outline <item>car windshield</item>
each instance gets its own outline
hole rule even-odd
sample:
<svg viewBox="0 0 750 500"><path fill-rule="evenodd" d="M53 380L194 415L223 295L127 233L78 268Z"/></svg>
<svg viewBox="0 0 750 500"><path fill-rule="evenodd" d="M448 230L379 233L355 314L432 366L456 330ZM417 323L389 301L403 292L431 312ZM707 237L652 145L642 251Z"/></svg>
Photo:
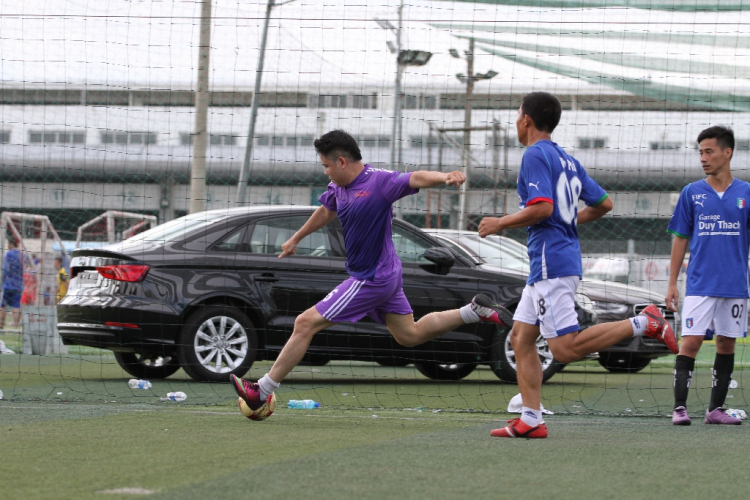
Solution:
<svg viewBox="0 0 750 500"><path fill-rule="evenodd" d="M530 270L526 247L523 245L511 239L493 235L483 239L475 234L463 234L459 236L450 236L453 238L457 238L461 243L472 251L486 263L494 266L521 271L528 273Z"/></svg>
<svg viewBox="0 0 750 500"><path fill-rule="evenodd" d="M208 215L203 213L185 216L163 224L125 240L127 244L147 242L166 242L179 240L188 233L200 228L215 223L225 215Z"/></svg>

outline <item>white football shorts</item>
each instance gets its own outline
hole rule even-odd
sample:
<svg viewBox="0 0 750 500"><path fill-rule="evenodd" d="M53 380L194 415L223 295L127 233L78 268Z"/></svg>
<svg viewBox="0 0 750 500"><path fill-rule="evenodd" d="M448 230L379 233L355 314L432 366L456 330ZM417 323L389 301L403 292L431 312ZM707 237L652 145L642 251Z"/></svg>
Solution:
<svg viewBox="0 0 750 500"><path fill-rule="evenodd" d="M682 336L704 336L719 335L731 338L742 338L747 336L747 299L741 298L732 298L701 296L685 296L682 307Z"/></svg>
<svg viewBox="0 0 750 500"><path fill-rule="evenodd" d="M541 333L545 339L553 338L579 331L578 315L575 309L575 295L580 279L577 275L539 281L524 288L521 299L514 314L514 321L519 321L527 324L540 326Z"/></svg>

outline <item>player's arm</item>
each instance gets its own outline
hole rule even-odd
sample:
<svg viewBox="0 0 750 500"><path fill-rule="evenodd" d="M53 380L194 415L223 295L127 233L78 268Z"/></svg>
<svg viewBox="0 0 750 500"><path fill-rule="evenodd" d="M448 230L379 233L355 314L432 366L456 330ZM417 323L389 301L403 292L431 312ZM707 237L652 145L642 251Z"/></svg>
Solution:
<svg viewBox="0 0 750 500"><path fill-rule="evenodd" d="M479 225L478 230L479 235L483 238L489 235L497 233L505 229L528 227L544 220L551 216L554 210L553 204L545 201L541 201L532 205L527 206L518 212L498 218L494 217L487 217L483 218Z"/></svg>
<svg viewBox="0 0 750 500"><path fill-rule="evenodd" d="M454 186L458 187L466 181L466 176L460 171L454 171L447 173L431 171L416 171L411 173L409 180L409 187L415 189L436 187L441 185Z"/></svg>
<svg viewBox="0 0 750 500"><path fill-rule="evenodd" d="M679 304L679 291L677 285L677 281L684 259L689 242L689 238L678 235L674 236L672 246L670 260L670 269L668 289L667 293L665 297L665 302L668 309L676 311Z"/></svg>
<svg viewBox="0 0 750 500"><path fill-rule="evenodd" d="M283 252L278 256L281 258L295 254L297 245L307 236L324 227L329 223L337 216L337 212L329 210L324 206L320 206L311 216L305 224L288 240L281 246Z"/></svg>
<svg viewBox="0 0 750 500"><path fill-rule="evenodd" d="M610 197L606 197L602 202L595 206L587 206L578 212L577 223L581 224L598 220L613 209L613 203Z"/></svg>

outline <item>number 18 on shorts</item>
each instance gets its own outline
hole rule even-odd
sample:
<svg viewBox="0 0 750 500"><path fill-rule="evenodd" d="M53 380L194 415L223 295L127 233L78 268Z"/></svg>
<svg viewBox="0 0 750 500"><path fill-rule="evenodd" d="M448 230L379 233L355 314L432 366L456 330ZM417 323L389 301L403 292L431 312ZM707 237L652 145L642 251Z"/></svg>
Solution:
<svg viewBox="0 0 750 500"><path fill-rule="evenodd" d="M514 320L533 325L539 325L541 333L544 338L553 338L579 331L578 315L575 309L575 294L580 280L578 276L567 276L564 277L538 281L524 288L521 299L514 315Z"/></svg>

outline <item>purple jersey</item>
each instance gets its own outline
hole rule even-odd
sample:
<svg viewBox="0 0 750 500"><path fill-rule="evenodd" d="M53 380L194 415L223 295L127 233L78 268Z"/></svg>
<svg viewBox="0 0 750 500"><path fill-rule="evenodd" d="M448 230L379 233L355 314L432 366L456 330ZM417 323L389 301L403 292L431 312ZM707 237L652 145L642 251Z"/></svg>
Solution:
<svg viewBox="0 0 750 500"><path fill-rule="evenodd" d="M363 280L386 278L401 270L401 263L395 251L391 235L391 224L393 216L392 205L395 201L408 195L417 193L418 189L409 187L410 173L402 173L365 166L364 170L346 187L340 187L331 182L326 192L319 197L320 203L329 210L336 212L342 224L347 254L346 269L352 277Z"/></svg>

